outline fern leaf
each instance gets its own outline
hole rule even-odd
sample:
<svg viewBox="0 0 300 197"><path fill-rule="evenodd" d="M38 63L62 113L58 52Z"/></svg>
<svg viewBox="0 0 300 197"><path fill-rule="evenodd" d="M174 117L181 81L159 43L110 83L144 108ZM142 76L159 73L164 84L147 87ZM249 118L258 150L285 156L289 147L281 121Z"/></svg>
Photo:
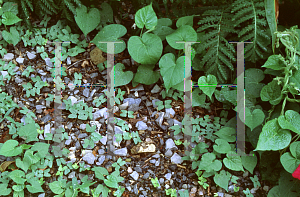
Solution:
<svg viewBox="0 0 300 197"><path fill-rule="evenodd" d="M25 0L25 1L27 5L33 13L34 10L31 0ZM20 0L22 1L24 0Z"/></svg>
<svg viewBox="0 0 300 197"><path fill-rule="evenodd" d="M229 11L229 9L221 9L215 10L209 10L202 14L207 16L198 22L198 24L202 24L197 30L197 32L206 31L204 37L203 36L204 43L199 44L197 49L200 53L205 49L209 48L202 59L200 65L204 67L206 74L212 74L216 76L219 83L224 83L228 80L228 76L229 70L235 71L231 61L236 61L235 56L235 49L234 45L228 43L227 39L225 38L228 33L236 33L232 24L232 15Z"/></svg>
<svg viewBox="0 0 300 197"><path fill-rule="evenodd" d="M235 27L240 27L242 28L238 35L240 42L247 41L253 42L253 43L245 45L245 54L244 58L249 61L256 62L256 61L265 57L266 53L270 53L269 47L267 47L271 41L271 37L270 33L265 30L265 27L267 27L267 22L265 17L264 2L261 0L251 0L247 1L241 0L237 0L232 4L233 10L232 8L232 13L236 13L232 19Z"/></svg>

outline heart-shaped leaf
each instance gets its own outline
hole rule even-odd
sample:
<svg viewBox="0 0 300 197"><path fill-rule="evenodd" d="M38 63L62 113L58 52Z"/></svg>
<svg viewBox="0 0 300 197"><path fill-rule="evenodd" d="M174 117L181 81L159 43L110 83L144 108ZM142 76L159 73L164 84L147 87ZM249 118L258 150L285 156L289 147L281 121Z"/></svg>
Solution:
<svg viewBox="0 0 300 197"><path fill-rule="evenodd" d="M160 76L159 72L153 71L153 67L154 69L155 65L140 65L137 70L137 73L135 74L134 81L136 81L136 82L148 85L153 84L157 82Z"/></svg>
<svg viewBox="0 0 300 197"><path fill-rule="evenodd" d="M264 125L261 133L260 134L256 149L253 151L261 150L265 151L266 150L274 150L274 151L283 149L289 145L291 141L291 134L289 130L283 129L279 126L277 118L276 118L269 121Z"/></svg>
<svg viewBox="0 0 300 197"><path fill-rule="evenodd" d="M156 64L160 57L162 53L163 48L162 41L158 36L150 33L145 33L147 34L143 34L142 38L141 38L137 36L131 36L128 41L128 51L129 53L136 62L143 64Z"/></svg>
<svg viewBox="0 0 300 197"><path fill-rule="evenodd" d="M161 18L159 19L158 20L157 25L153 31L154 34L158 35L161 39L162 41L165 40L166 36L172 34L175 30L170 27L168 27L172 25L172 20L168 18Z"/></svg>
<svg viewBox="0 0 300 197"><path fill-rule="evenodd" d="M183 49L185 48L185 44L183 43L177 43L175 42L182 41L186 42L188 41L192 41L196 42L197 40L197 34L195 30L191 26L187 25L184 25L179 28L173 33L167 36L166 35L166 39L168 43L172 48L177 49Z"/></svg>
<svg viewBox="0 0 300 197"><path fill-rule="evenodd" d="M280 160L285 170L290 173L293 173L297 168L300 164L300 142L298 141L294 142L290 145L290 153L288 152L284 153L280 158Z"/></svg>
<svg viewBox="0 0 300 197"><path fill-rule="evenodd" d="M236 152L232 151L231 151L225 155L227 156L227 157L223 159L223 162L225 166L231 170L238 171L244 171L241 158L240 159L240 155L239 157ZM235 156L230 156L233 155Z"/></svg>
<svg viewBox="0 0 300 197"><path fill-rule="evenodd" d="M92 170L93 172L94 170L96 178L103 180L105 179L103 175L108 175L109 174L107 170L108 169L106 169L102 167L96 167L92 168Z"/></svg>
<svg viewBox="0 0 300 197"><path fill-rule="evenodd" d="M220 174L216 173L214 177L214 180L216 184L223 188L228 192L228 185L231 175L230 173L224 170L223 170L219 172L221 173Z"/></svg>
<svg viewBox="0 0 300 197"><path fill-rule="evenodd" d="M270 68L274 70L281 70L285 68L284 59L280 54L278 55L272 55L268 57L268 59L262 67Z"/></svg>
<svg viewBox="0 0 300 197"><path fill-rule="evenodd" d="M198 80L198 85L201 90L211 99L211 97L216 88L217 84L217 80L215 76L210 74L206 77L207 76L201 76Z"/></svg>
<svg viewBox="0 0 300 197"><path fill-rule="evenodd" d="M254 68L250 68L245 71L245 95L251 97L257 98L260 97L260 92L264 85L263 83L258 83L260 82L266 77L261 69Z"/></svg>
<svg viewBox="0 0 300 197"><path fill-rule="evenodd" d="M223 139L216 139L215 142L217 145L213 145L214 150L219 153L225 154L229 152L230 150L231 152L231 147L227 141Z"/></svg>
<svg viewBox="0 0 300 197"><path fill-rule="evenodd" d="M150 29L156 26L157 24L157 17L152 7L152 1L151 4L140 9L136 12L135 17L135 22L138 28L143 28L145 25L146 29Z"/></svg>
<svg viewBox="0 0 300 197"><path fill-rule="evenodd" d="M192 27L193 27L193 20L194 16L185 16L180 18L179 18L176 23L177 28L178 28L184 25L188 25Z"/></svg>
<svg viewBox="0 0 300 197"><path fill-rule="evenodd" d="M126 46L125 42L119 39L121 37L125 35L127 31L127 30L123 25L117 24L112 24L104 27L95 37L91 42L93 43L100 49L106 53L107 53L107 45L109 44L103 43L98 43L107 41L110 42L123 42L121 43L115 43L114 46L114 53L117 54L123 52L126 47Z"/></svg>
<svg viewBox="0 0 300 197"><path fill-rule="evenodd" d="M172 87L181 82L184 81L184 75L185 61L185 57L183 56L179 57L175 62L175 55L172 53L168 53L163 56L162 57L159 62L160 72L163 78L166 90L167 89L168 90ZM190 76L185 76L188 77Z"/></svg>
<svg viewBox="0 0 300 197"><path fill-rule="evenodd" d="M18 154L22 153L22 149L19 145L19 147L15 147L19 144L18 141L14 140L7 140L2 146L0 150L0 155L2 155L6 157L10 157L20 155Z"/></svg>
<svg viewBox="0 0 300 197"><path fill-rule="evenodd" d="M115 87L122 86L128 84L133 78L133 73L132 71L128 71L124 72L122 71L126 68L125 67L123 64L119 63L118 62L115 66L114 71L115 69L115 76L118 76L116 77L115 78Z"/></svg>
<svg viewBox="0 0 300 197"><path fill-rule="evenodd" d="M242 162L243 165L246 170L248 170L252 175L253 173L253 171L257 164L257 157L252 150L251 152L249 153L254 155L252 156L241 156Z"/></svg>
<svg viewBox="0 0 300 197"><path fill-rule="evenodd" d="M17 27L12 26L14 27L10 27L10 32L8 32L5 30L2 31L2 35L5 41L7 41L9 44L13 44L15 46L21 39L19 33L16 28Z"/></svg>
<svg viewBox="0 0 300 197"><path fill-rule="evenodd" d="M263 123L265 116L262 110L258 109L255 109L252 113L250 109L246 107L245 110L245 123L251 130L251 131L258 126ZM244 122L244 115L243 113L239 113L239 116L242 122Z"/></svg>
<svg viewBox="0 0 300 197"><path fill-rule="evenodd" d="M287 110L285 113L285 119L283 116L279 116L278 121L278 122L281 127L281 128L286 129L292 130L294 132L298 134L300 134L300 114L292 110Z"/></svg>
<svg viewBox="0 0 300 197"><path fill-rule="evenodd" d="M206 95L204 94L198 95L200 94L200 90L201 89L197 88L196 89L192 91L192 107L199 106L205 103L206 97Z"/></svg>
<svg viewBox="0 0 300 197"><path fill-rule="evenodd" d="M82 7L76 8L76 11L75 20L79 28L81 29L85 36L96 28L100 22L100 11L96 8L91 8L89 12L87 14L87 7L83 5L80 6Z"/></svg>
<svg viewBox="0 0 300 197"><path fill-rule="evenodd" d="M19 22L20 21L22 21L22 19L21 19L13 13L11 12L5 12L2 16L2 23L5 25L12 25Z"/></svg>
<svg viewBox="0 0 300 197"><path fill-rule="evenodd" d="M268 101L271 103L269 104L275 105L279 104L282 98L281 91L281 86L278 85L276 81L273 80L273 81L269 83L265 86L262 89L260 93L261 100L264 101Z"/></svg>
<svg viewBox="0 0 300 197"><path fill-rule="evenodd" d="M213 153L206 153L202 155L201 161L199 167L200 170L206 170L208 172L215 171L219 171L222 167L222 163L217 158L216 160L216 155Z"/></svg>

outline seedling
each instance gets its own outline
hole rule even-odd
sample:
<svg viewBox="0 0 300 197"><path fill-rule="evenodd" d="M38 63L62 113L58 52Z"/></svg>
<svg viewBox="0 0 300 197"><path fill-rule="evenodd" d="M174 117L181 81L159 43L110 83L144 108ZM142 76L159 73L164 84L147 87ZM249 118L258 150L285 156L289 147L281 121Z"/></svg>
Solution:
<svg viewBox="0 0 300 197"><path fill-rule="evenodd" d="M160 186L159 181L158 183L158 179L156 176L155 179L151 178L151 181L153 185L155 188Z"/></svg>
<svg viewBox="0 0 300 197"><path fill-rule="evenodd" d="M171 195L171 197L177 197L176 189L168 188L170 189L165 189L166 193L166 195Z"/></svg>

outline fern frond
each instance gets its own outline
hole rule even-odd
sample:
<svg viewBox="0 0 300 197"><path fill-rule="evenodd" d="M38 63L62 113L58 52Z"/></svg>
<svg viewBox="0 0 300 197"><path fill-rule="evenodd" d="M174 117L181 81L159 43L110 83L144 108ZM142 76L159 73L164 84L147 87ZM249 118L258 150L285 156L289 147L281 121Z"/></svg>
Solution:
<svg viewBox="0 0 300 197"><path fill-rule="evenodd" d="M271 35L265 29L267 26L267 22L265 17L265 13L264 2L261 0L251 0L247 1L241 0L236 0L232 5L233 8L231 12L236 14L232 19L235 27L240 27L242 28L238 35L240 42L247 41L253 42L253 43L245 45L245 54L244 59L250 61L255 62L260 59L263 59L266 53L270 52L267 46L271 43Z"/></svg>
<svg viewBox="0 0 300 197"><path fill-rule="evenodd" d="M34 10L31 0L25 0L25 1L27 5L30 9L33 13L33 11ZM20 0L22 1L24 0Z"/></svg>
<svg viewBox="0 0 300 197"><path fill-rule="evenodd" d="M53 0L40 0L44 5L45 6L47 7L50 12L53 12L50 14L54 13L57 14L56 10L57 8L54 3Z"/></svg>
<svg viewBox="0 0 300 197"><path fill-rule="evenodd" d="M229 70L234 71L234 67L231 62L236 60L235 58L236 54L234 45L228 43L227 39L225 38L228 33L236 33L233 26L231 21L232 15L229 11L229 9L221 9L215 10L210 10L206 11L203 15L207 15L206 17L198 22L198 24L202 24L197 30L196 32L207 31L203 37L204 43L199 44L197 49L199 53L208 48L208 50L205 54L200 63L204 68L206 74L212 74L216 76L219 83L223 83L227 82Z"/></svg>

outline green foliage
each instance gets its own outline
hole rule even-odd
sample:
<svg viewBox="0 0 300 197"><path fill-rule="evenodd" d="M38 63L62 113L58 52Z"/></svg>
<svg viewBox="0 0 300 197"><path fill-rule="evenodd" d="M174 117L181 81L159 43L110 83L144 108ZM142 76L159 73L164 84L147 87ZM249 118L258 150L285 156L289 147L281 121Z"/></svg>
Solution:
<svg viewBox="0 0 300 197"><path fill-rule="evenodd" d="M151 178L151 181L153 185L155 188L160 186L159 181L158 183L158 179L156 176L155 179Z"/></svg>

